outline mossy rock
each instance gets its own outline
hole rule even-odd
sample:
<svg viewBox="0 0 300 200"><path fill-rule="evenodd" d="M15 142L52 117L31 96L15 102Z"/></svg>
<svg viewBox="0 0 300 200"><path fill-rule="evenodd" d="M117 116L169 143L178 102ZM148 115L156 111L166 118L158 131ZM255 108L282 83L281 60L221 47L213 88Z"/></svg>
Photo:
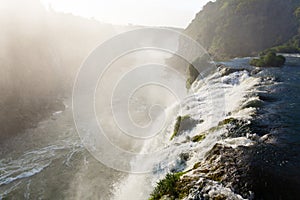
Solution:
<svg viewBox="0 0 300 200"><path fill-rule="evenodd" d="M230 74L235 73L233 72L248 71L249 73L249 70L245 68L231 68L221 64L222 65L217 66L219 67L219 71L222 77L223 76L228 76Z"/></svg>
<svg viewBox="0 0 300 200"><path fill-rule="evenodd" d="M177 135L179 130L182 118L183 117L179 116L176 118L176 122L174 128L173 133L170 139L171 140Z"/></svg>
<svg viewBox="0 0 300 200"><path fill-rule="evenodd" d="M198 162L194 164L193 169L196 169L200 167L201 166L201 162Z"/></svg>
<svg viewBox="0 0 300 200"><path fill-rule="evenodd" d="M218 194L218 195L213 197L212 200L226 200L227 199L226 196L225 196L222 194Z"/></svg>
<svg viewBox="0 0 300 200"><path fill-rule="evenodd" d="M190 130L196 126L197 124L202 123L192 118L188 115L184 115L186 116L179 116L176 118L176 122L174 128L172 136L171 135L170 140L171 140L175 139L173 138L179 135L183 132L189 130Z"/></svg>
<svg viewBox="0 0 300 200"><path fill-rule="evenodd" d="M191 142L199 142L205 139L206 137L206 135L205 134L202 134L194 136L191 140L193 141Z"/></svg>
<svg viewBox="0 0 300 200"><path fill-rule="evenodd" d="M249 64L258 67L279 67L283 66L286 60L286 58L284 56L280 55L275 55L277 54L273 52L269 52L265 55L260 56L260 58L256 59L252 59Z"/></svg>
<svg viewBox="0 0 300 200"><path fill-rule="evenodd" d="M254 100L248 102L242 106L242 109L254 107L253 108L261 107L262 105L262 101L258 99L254 99Z"/></svg>
<svg viewBox="0 0 300 200"><path fill-rule="evenodd" d="M215 181L220 182L222 181L224 173L224 171L219 171L217 172L211 173L207 175L208 178Z"/></svg>
<svg viewBox="0 0 300 200"><path fill-rule="evenodd" d="M234 118L227 118L223 120L224 121L219 122L218 126L222 126L233 123L238 120Z"/></svg>

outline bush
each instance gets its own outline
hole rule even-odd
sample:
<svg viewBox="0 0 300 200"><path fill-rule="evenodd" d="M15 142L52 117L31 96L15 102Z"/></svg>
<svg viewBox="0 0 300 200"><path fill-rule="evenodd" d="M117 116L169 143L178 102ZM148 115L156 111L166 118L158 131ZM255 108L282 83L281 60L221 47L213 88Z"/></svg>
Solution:
<svg viewBox="0 0 300 200"><path fill-rule="evenodd" d="M163 196L168 195L169 197L173 197L175 198L179 196L179 193L177 189L177 183L179 182L181 174L183 173L178 173L172 174L170 173L166 175L166 177L158 182L157 185L154 190L151 194L151 196L149 200L158 200L162 198Z"/></svg>
<svg viewBox="0 0 300 200"><path fill-rule="evenodd" d="M280 55L277 56L274 52L271 51L264 55L260 56L260 58L258 59L253 59L250 61L250 65L256 66L259 67L278 67L283 66L286 60L284 56Z"/></svg>
<svg viewBox="0 0 300 200"><path fill-rule="evenodd" d="M218 0L209 3L197 14L195 18L185 31L185 33L201 44L215 58L219 59L223 59L248 56L274 46L281 45L288 41L298 34L300 15L299 0Z"/></svg>

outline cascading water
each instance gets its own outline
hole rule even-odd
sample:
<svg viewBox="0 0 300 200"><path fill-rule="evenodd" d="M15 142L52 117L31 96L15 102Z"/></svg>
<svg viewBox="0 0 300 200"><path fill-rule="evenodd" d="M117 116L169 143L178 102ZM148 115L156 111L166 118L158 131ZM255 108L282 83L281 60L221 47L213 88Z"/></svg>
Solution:
<svg viewBox="0 0 300 200"><path fill-rule="evenodd" d="M290 125L295 124L295 119L290 118L291 114L287 111L291 105L297 110L296 104L299 88L294 84L299 83L299 70L291 65L300 61L294 57L289 57L285 69L272 68L266 69L259 69L248 66L249 58L237 59L224 63L232 68L219 67L218 71L209 76L195 82L192 87L194 93L183 101L183 108L180 113L181 117L180 126L186 124L182 118L195 125L183 129L170 141L178 116L161 140L165 142L156 142L145 145L154 149L159 147L167 149L166 154L162 154L153 168L153 173L139 176L130 174L125 180L116 199L148 199L151 191L151 199L187 199L191 200L200 199L252 199L256 198L271 199L283 197L288 198L295 197L299 183L298 179L292 176L299 177L297 170L300 162L297 156L299 148L293 144L300 140L296 132L299 128ZM170 182L172 176L165 176L170 172L179 177L175 182ZM288 96L279 94L282 89L292 90ZM143 163L133 163L138 165Z"/></svg>
<svg viewBox="0 0 300 200"><path fill-rule="evenodd" d="M299 142L298 127L293 124L298 120L293 113L299 110L297 106L299 89L299 70L295 65L300 61L293 57L292 61L294 65L288 63L284 68L255 69L247 65L249 58L237 59L224 63L232 68L221 67L206 77L200 78L192 85L193 94L186 97L181 103L181 109L176 105L170 106L167 110L171 123L156 137L145 142L141 149L141 153L151 152L158 149L164 149L159 157L155 157L148 163L143 163L139 156L131 160L131 168L137 168L141 165L150 165L152 172L144 174L129 174L116 171L103 165L93 158L85 149L77 136L72 121L71 112L69 108L40 123L36 128L28 130L26 134L19 136L12 141L2 145L3 152L0 164L0 199L48 199L52 198L83 199L91 198L95 199L148 199L159 181L165 179L167 173L180 174L178 193L174 194L183 199L202 199L217 198L238 199L267 198L278 197L283 194L288 198L294 197L298 188L299 148L295 144ZM175 125L178 119L181 115L181 126L176 135L172 138ZM165 197L172 195L167 193Z"/></svg>
<svg viewBox="0 0 300 200"><path fill-rule="evenodd" d="M251 115L255 113L255 108L243 108L244 105L253 100L255 87L260 82L259 78L252 78L247 70L237 70L232 73L226 74L227 68L220 68L216 72L203 79L197 80L190 89L194 92L191 96L187 96L182 103L182 109L178 112L175 108L177 115L185 116L185 119L191 121L190 126L184 129L170 141L176 121L175 117L172 124L157 138L146 142L142 151L149 151L162 148L166 149L159 158L152 158L156 160L152 174L132 174L125 178L118 187L117 194L115 199L147 199L154 187L156 182L161 179L169 172L178 172L193 169L194 164L202 160L209 151L218 143L233 147L242 145L247 146L253 143L248 137L226 138L226 126L219 125L227 119L233 119L251 120ZM205 138L200 142L193 142L192 138L196 137L200 134L205 134ZM221 187L215 183L213 188L219 192L225 191L226 188ZM139 159L133 161L132 165L145 165ZM231 191L230 197L235 198L241 198ZM252 94L253 98L249 98Z"/></svg>

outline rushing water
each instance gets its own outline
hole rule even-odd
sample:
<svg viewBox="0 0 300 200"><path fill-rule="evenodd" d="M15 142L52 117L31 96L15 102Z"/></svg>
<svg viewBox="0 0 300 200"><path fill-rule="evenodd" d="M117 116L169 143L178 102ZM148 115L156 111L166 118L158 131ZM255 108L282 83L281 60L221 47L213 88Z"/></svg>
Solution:
<svg viewBox="0 0 300 200"><path fill-rule="evenodd" d="M146 142L140 152L148 152L158 148L166 149L159 158L154 158L153 172L148 174L127 174L108 168L93 158L82 145L77 135L73 122L71 109L67 106L64 111L55 113L47 120L40 122L36 128L30 129L23 134L1 144L0 159L0 199L114 199L118 200L133 199L139 200L148 198L157 181L161 179L169 172L175 172L184 171L193 168L194 164L205 159L208 153L218 144L232 148L243 147L253 149L260 157L253 157L253 163L262 169L267 170L272 178L266 176L258 177L252 177L252 179L261 178L267 186L257 181L248 195L240 194L229 186L216 182L210 182L202 188L210 198L215 194L223 194L230 199L240 199L253 197L263 197L270 200L273 196L268 194L274 193L278 199L286 197L292 199L300 179L298 170L300 166L299 104L300 84L300 58L288 58L286 66L279 68L267 68L259 70L253 68L248 65L249 58L237 59L224 63L232 68L240 69L229 71L220 69L216 72L195 82L192 87L193 95L187 96L182 103L183 107L179 114L174 114L171 107L168 114L174 117L173 121L162 135ZM249 123L255 124L250 132L235 130L235 135L228 131L228 126L219 126L225 119L237 119ZM177 115L188 116L197 122L181 131L174 139L170 140ZM200 142L192 142L191 139L200 133L206 133L205 139ZM133 168L144 163L137 157L131 164ZM203 194L195 192L185 199L196 199ZM257 144L263 141L266 147L264 150L258 149ZM283 177L288 177L281 183L276 181ZM189 158L182 158L186 153ZM277 173L278 179L273 175ZM272 149L268 146L272 144Z"/></svg>
<svg viewBox="0 0 300 200"><path fill-rule="evenodd" d="M50 119L40 122L36 128L27 130L24 134L15 138L11 141L1 145L0 176L0 198L9 199L86 199L90 198L103 199L109 199L110 192L114 181L121 177L121 173L108 168L97 161L88 153L82 145L77 135L73 122L71 109L68 107L62 113L54 113Z"/></svg>

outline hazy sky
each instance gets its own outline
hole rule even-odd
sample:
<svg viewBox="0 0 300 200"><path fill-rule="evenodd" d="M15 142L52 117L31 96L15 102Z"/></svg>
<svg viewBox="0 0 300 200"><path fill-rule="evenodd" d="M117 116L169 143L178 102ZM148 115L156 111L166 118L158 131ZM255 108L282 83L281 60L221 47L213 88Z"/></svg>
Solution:
<svg viewBox="0 0 300 200"><path fill-rule="evenodd" d="M57 11L61 11L83 16L88 18L93 17L101 21L116 24L129 24L127 23L154 26L165 26L186 27L193 18L197 12L201 10L202 6L206 4L209 0L40 0L47 6L51 3L52 8Z"/></svg>

